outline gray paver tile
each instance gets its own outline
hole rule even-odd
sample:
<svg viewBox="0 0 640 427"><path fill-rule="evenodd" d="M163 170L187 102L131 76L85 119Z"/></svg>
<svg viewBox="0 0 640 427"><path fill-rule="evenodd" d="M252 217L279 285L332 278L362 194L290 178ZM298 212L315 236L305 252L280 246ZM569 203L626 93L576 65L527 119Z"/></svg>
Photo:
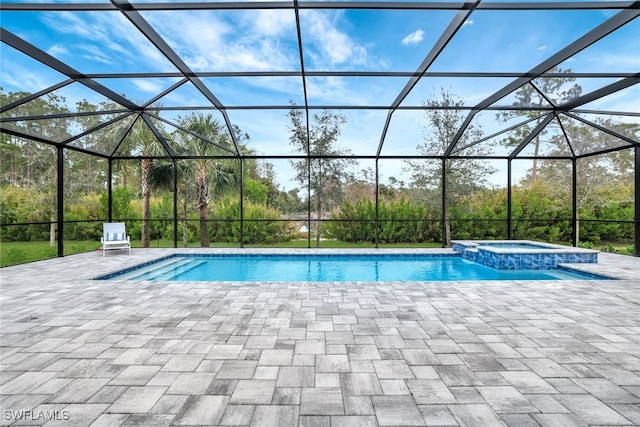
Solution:
<svg viewBox="0 0 640 427"><path fill-rule="evenodd" d="M240 354L243 349L243 345L216 344L214 344L212 348L208 353L206 357L208 359L231 359L233 360L238 359Z"/></svg>
<svg viewBox="0 0 640 427"><path fill-rule="evenodd" d="M427 426L458 426L458 423L449 410L446 405L418 405L419 409Z"/></svg>
<svg viewBox="0 0 640 427"><path fill-rule="evenodd" d="M160 370L161 366L145 365L136 365L134 366L128 366L113 379L110 382L111 385L146 385L156 374Z"/></svg>
<svg viewBox="0 0 640 427"><path fill-rule="evenodd" d="M588 424L584 422L579 419L574 415L570 414L533 414L532 416L541 427L588 427Z"/></svg>
<svg viewBox="0 0 640 427"><path fill-rule="evenodd" d="M100 390L104 386L108 383L109 380L105 378L100 378L92 379L80 378L73 381L58 393L52 396L49 402L54 403L81 403L85 402Z"/></svg>
<svg viewBox="0 0 640 427"><path fill-rule="evenodd" d="M286 349L267 349L262 351L258 364L261 365L289 366L291 366L293 361L293 351Z"/></svg>
<svg viewBox="0 0 640 427"><path fill-rule="evenodd" d="M412 371L404 360L376 360L372 362L379 379L411 379L415 378Z"/></svg>
<svg viewBox="0 0 640 427"><path fill-rule="evenodd" d="M220 425L234 425L232 426L248 425L250 424L254 414L255 406L251 405L238 405L228 404L222 417L220 421Z"/></svg>
<svg viewBox="0 0 640 427"><path fill-rule="evenodd" d="M378 378L374 373L340 373L340 380L343 393L346 395L379 395L383 394Z"/></svg>
<svg viewBox="0 0 640 427"><path fill-rule="evenodd" d="M202 396L193 396L189 397L181 410L172 422L175 425L185 425L189 426L196 425L214 425L218 424L223 415L230 397L224 396L204 395Z"/></svg>
<svg viewBox="0 0 640 427"><path fill-rule="evenodd" d="M616 384L605 378L574 378L572 381L595 397L608 404L629 404L640 403L640 397L635 396Z"/></svg>
<svg viewBox="0 0 640 427"><path fill-rule="evenodd" d="M299 405L301 398L301 388L276 387L273 398L271 403L275 405Z"/></svg>
<svg viewBox="0 0 640 427"><path fill-rule="evenodd" d="M316 372L350 372L350 367L349 360L347 355L328 355L320 354L316 356Z"/></svg>
<svg viewBox="0 0 640 427"><path fill-rule="evenodd" d="M384 426L400 425L407 426L421 426L425 424L424 420L418 408L413 399L409 396L372 396L372 402L379 425Z"/></svg>
<svg viewBox="0 0 640 427"><path fill-rule="evenodd" d="M361 416L352 415L348 416L331 416L331 427L377 427L378 425L376 417L372 416Z"/></svg>
<svg viewBox="0 0 640 427"><path fill-rule="evenodd" d="M368 396L343 395L345 411L345 415L372 415L375 413L373 407L371 400L372 399Z"/></svg>
<svg viewBox="0 0 640 427"><path fill-rule="evenodd" d="M552 387L549 383L535 373L530 371L503 371L499 373L505 378L507 382L524 394L548 394L557 393L556 389Z"/></svg>
<svg viewBox="0 0 640 427"><path fill-rule="evenodd" d="M591 395L559 395L554 397L564 406L583 421L589 424L620 425L632 425L630 421Z"/></svg>
<svg viewBox="0 0 640 427"><path fill-rule="evenodd" d="M461 405L448 405L449 410L461 426L495 427L503 427L506 425L492 409L489 405L481 404L465 404Z"/></svg>
<svg viewBox="0 0 640 427"><path fill-rule="evenodd" d="M275 388L276 380L239 380L231 397L230 404L270 404L272 400Z"/></svg>
<svg viewBox="0 0 640 427"><path fill-rule="evenodd" d="M305 340L297 340L295 344L295 355L308 355L325 354L325 341L321 339L307 339Z"/></svg>
<svg viewBox="0 0 640 427"><path fill-rule="evenodd" d="M434 404L440 404L455 403L456 399L447 387L444 382L438 379L428 379L424 380L407 380L406 383L416 403L425 405Z"/></svg>
<svg viewBox="0 0 640 427"><path fill-rule="evenodd" d="M194 395L201 394L205 394L209 388L216 374L208 373L198 373L186 372L179 375L166 392L168 394L189 394Z"/></svg>
<svg viewBox="0 0 640 427"><path fill-rule="evenodd" d="M68 414L68 420L63 416L59 417L55 420L49 421L44 424L45 427L53 427L62 426L66 427L75 426L86 426L91 424L104 412L108 405L104 404L89 404L85 403L83 404L74 403L65 406L63 411Z"/></svg>
<svg viewBox="0 0 640 427"><path fill-rule="evenodd" d="M117 427L122 425L129 416L129 414L106 414L102 413L89 427Z"/></svg>
<svg viewBox="0 0 640 427"><path fill-rule="evenodd" d="M167 390L163 387L139 387L135 386L128 389L108 408L107 412L112 413L148 413Z"/></svg>
<svg viewBox="0 0 640 427"><path fill-rule="evenodd" d="M246 360L234 361L226 360L220 368L216 375L216 379L251 379L254 375L255 370L257 365L257 361L244 361Z"/></svg>
<svg viewBox="0 0 640 427"><path fill-rule="evenodd" d="M173 414L177 414L186 402L188 395L171 395L165 394L160 398L150 411L152 413Z"/></svg>
<svg viewBox="0 0 640 427"><path fill-rule="evenodd" d="M342 394L339 388L325 388L321 389L313 388L303 388L301 396L300 413L302 415L340 415L344 414L344 406Z"/></svg>
<svg viewBox="0 0 640 427"><path fill-rule="evenodd" d="M315 368L310 366L286 366L284 367L280 367L277 380L277 387L314 387L315 383Z"/></svg>
<svg viewBox="0 0 640 427"><path fill-rule="evenodd" d="M512 386L490 386L486 387L476 387L482 396L493 408L497 413L508 413L513 414L522 413L537 412L537 409L517 390Z"/></svg>
<svg viewBox="0 0 640 427"><path fill-rule="evenodd" d="M253 427L271 427L275 426L284 427L298 427L299 406L279 405L258 405L255 409L252 421L250 425Z"/></svg>

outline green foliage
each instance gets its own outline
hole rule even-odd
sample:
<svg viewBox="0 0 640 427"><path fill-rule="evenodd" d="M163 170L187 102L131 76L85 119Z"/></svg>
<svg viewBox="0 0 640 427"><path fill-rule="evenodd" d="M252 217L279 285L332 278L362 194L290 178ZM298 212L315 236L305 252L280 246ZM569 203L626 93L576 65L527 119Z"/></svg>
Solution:
<svg viewBox="0 0 640 427"><path fill-rule="evenodd" d="M603 252L615 253L619 253L618 249L617 249L613 246L609 244L603 246L599 249Z"/></svg>
<svg viewBox="0 0 640 427"><path fill-rule="evenodd" d="M416 202L403 197L396 201L379 201L379 232L378 237L380 243L414 243L434 240L438 238L439 228L437 221L430 220L426 207ZM346 201L341 205L340 209L331 215L331 221L327 223L326 228L328 236L347 242L375 242L375 203L369 199L359 199L354 202Z"/></svg>
<svg viewBox="0 0 640 427"><path fill-rule="evenodd" d="M267 202L268 192L269 191L267 186L259 181L251 178L246 178L244 181L244 193L246 200L256 204L262 205L266 205Z"/></svg>
<svg viewBox="0 0 640 427"><path fill-rule="evenodd" d="M243 207L244 227L242 231L243 243L249 244L254 243L270 243L285 242L291 240L295 231L292 222L280 220L280 215L277 210L246 201ZM215 205L212 210L212 216L216 219L209 221L209 234L214 242L240 242L240 210L239 201L226 198Z"/></svg>
<svg viewBox="0 0 640 427"><path fill-rule="evenodd" d="M594 245L593 242L589 241L578 242L578 247L586 249L593 249Z"/></svg>

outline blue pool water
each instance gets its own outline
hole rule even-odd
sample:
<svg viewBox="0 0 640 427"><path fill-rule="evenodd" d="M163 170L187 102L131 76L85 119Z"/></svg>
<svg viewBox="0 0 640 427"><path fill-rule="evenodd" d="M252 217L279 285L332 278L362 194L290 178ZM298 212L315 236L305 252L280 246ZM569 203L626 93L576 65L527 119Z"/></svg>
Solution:
<svg viewBox="0 0 640 427"><path fill-rule="evenodd" d="M543 280L594 279L598 277L584 275L565 270L498 270L466 260L458 256L390 255L227 255L185 256L177 255L162 259L150 264L101 277L101 279L168 281L235 281L300 282L353 281L381 282L392 281L468 281L491 280Z"/></svg>
<svg viewBox="0 0 640 427"><path fill-rule="evenodd" d="M543 245L539 245L526 243L495 243L481 242L479 246L486 246L498 248L511 249L551 249L548 247Z"/></svg>

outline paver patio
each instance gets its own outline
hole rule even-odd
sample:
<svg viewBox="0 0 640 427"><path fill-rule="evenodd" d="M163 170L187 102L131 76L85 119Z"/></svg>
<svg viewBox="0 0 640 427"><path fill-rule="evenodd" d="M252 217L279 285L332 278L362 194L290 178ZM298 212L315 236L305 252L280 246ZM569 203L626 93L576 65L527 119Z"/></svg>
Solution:
<svg viewBox="0 0 640 427"><path fill-rule="evenodd" d="M622 278L614 281L568 281L336 283L279 283L95 281L93 277L183 250L137 248L132 255L91 253L0 269L0 373L1 425L125 426L136 425L361 426L429 425L528 426L640 425L640 259L601 253L599 265L581 265L585 269ZM233 250L249 253L266 250Z"/></svg>

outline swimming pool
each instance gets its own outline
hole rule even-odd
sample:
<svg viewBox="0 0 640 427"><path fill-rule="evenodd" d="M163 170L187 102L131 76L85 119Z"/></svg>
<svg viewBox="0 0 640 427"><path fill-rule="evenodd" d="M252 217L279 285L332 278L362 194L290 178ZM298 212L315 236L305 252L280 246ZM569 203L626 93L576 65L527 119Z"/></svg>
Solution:
<svg viewBox="0 0 640 427"><path fill-rule="evenodd" d="M462 258L456 255L344 255L201 255L191 254L189 255L176 255L97 278L103 280L110 279L148 281L229 281L252 282L354 282L433 281L525 280L603 279L603 277L588 275L566 269L536 270L497 270Z"/></svg>

